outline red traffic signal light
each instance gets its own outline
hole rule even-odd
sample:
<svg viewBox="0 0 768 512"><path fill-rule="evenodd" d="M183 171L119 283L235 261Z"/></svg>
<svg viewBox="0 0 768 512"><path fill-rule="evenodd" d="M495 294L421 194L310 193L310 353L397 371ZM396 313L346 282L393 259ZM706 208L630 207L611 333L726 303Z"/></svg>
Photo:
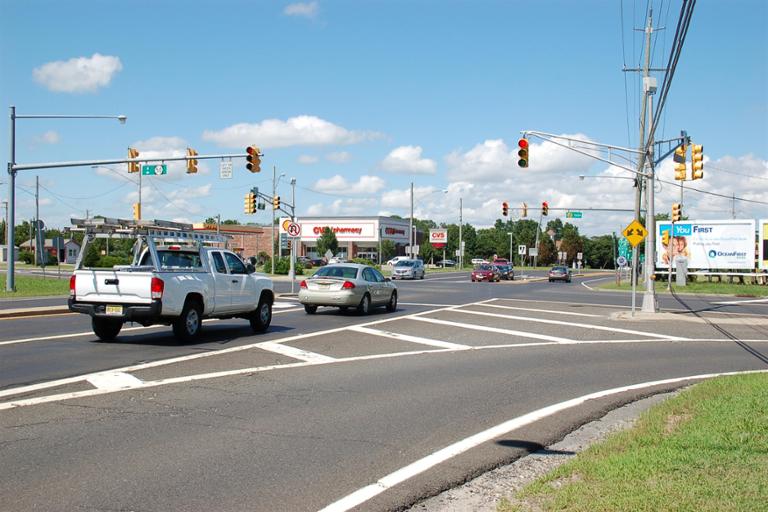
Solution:
<svg viewBox="0 0 768 512"><path fill-rule="evenodd" d="M542 202L542 215L547 216L548 214L549 206L547 201L543 201L545 202Z"/></svg>
<svg viewBox="0 0 768 512"><path fill-rule="evenodd" d="M528 168L529 153L529 143L527 139L521 138L518 142L519 149L518 153L519 159L518 163L519 167L524 168Z"/></svg>
<svg viewBox="0 0 768 512"><path fill-rule="evenodd" d="M508 202L503 202L502 205L502 215L504 216L508 216L509 206Z"/></svg>
<svg viewBox="0 0 768 512"><path fill-rule="evenodd" d="M259 148L253 145L246 148L246 154L247 152L246 161L247 159L246 169L251 172L256 173L260 172L260 159Z"/></svg>

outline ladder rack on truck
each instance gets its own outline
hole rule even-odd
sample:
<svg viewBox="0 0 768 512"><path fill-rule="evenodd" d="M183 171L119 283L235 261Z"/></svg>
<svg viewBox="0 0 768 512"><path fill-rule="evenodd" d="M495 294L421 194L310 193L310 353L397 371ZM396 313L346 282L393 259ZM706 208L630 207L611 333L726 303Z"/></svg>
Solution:
<svg viewBox="0 0 768 512"><path fill-rule="evenodd" d="M194 230L192 224L160 220L138 220L98 217L85 219L72 218L70 231L79 231L84 232L83 243L75 265L75 269L82 269L82 262L88 246L94 239L136 239L133 249L133 260L131 266L138 266L142 249L145 245L152 256L152 260L157 262L156 243L182 243L195 245L201 247L205 244L222 244L225 249L231 237L211 232Z"/></svg>

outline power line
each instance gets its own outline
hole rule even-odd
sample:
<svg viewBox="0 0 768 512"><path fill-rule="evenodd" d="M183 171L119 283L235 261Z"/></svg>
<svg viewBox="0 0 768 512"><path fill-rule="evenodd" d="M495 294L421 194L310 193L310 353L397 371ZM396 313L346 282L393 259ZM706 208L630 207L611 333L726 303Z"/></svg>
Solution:
<svg viewBox="0 0 768 512"><path fill-rule="evenodd" d="M720 168L712 165L708 163L707 167L718 171L736 175L753 179L757 179L764 180L768 181L768 177L758 176L746 174Z"/></svg>
<svg viewBox="0 0 768 512"><path fill-rule="evenodd" d="M726 195L708 191L686 186L684 191L692 191L704 194L728 199L734 201L739 201L756 204L768 205L768 202L749 199L739 197L732 195ZM656 181L667 184L673 185L679 187L679 182L663 180L656 177Z"/></svg>

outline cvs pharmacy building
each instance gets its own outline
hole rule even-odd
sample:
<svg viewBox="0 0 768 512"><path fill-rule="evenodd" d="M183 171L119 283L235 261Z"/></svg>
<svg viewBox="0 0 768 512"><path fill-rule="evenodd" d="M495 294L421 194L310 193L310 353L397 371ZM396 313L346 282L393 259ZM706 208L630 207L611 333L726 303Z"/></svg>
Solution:
<svg viewBox="0 0 768 512"><path fill-rule="evenodd" d="M385 240L391 240L395 245L397 255L404 254L409 241L409 220L378 216L369 217L305 217L298 220L301 227L301 234L298 255L304 255L313 258L321 258L325 255L318 253L317 242L326 227L330 228L334 233L339 243L339 252L342 257L349 259L358 257L378 261L381 248L380 243ZM281 219L280 226L281 235L284 231L284 223Z"/></svg>

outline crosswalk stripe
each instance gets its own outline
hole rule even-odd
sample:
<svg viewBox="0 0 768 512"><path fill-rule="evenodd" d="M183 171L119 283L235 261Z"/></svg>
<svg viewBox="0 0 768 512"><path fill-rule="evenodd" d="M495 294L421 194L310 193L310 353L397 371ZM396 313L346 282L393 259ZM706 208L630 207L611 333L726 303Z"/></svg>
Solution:
<svg viewBox="0 0 768 512"><path fill-rule="evenodd" d="M526 308L493 304L483 303L485 304L479 304L479 306L513 310L549 313L563 315L574 316L589 317L602 318L602 315L589 314L572 312L549 310L544 309Z"/></svg>
<svg viewBox="0 0 768 512"><path fill-rule="evenodd" d="M258 344L258 348L307 362L316 363L326 363L335 361L335 358L330 357L279 343L271 342L263 342Z"/></svg>
<svg viewBox="0 0 768 512"><path fill-rule="evenodd" d="M441 325L445 325L474 330L498 333L527 338L547 340L562 343L572 343L576 341L571 339L535 333L477 325L430 318L422 316L414 316L407 319L412 320L431 323Z"/></svg>
<svg viewBox="0 0 768 512"><path fill-rule="evenodd" d="M381 336L406 341L442 348L453 349L467 349L472 347L467 345L459 344L438 340L387 331L380 330L357 326L353 326L349 330L377 336Z"/></svg>

